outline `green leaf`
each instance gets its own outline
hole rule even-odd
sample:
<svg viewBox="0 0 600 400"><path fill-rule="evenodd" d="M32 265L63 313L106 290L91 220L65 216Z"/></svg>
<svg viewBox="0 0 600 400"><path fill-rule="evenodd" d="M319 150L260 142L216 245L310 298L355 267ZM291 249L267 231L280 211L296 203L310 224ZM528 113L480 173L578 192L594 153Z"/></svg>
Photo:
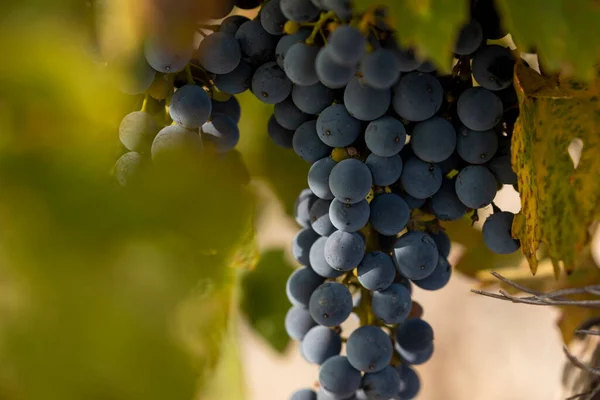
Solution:
<svg viewBox="0 0 600 400"><path fill-rule="evenodd" d="M252 327L276 350L281 353L285 350L289 342L289 338L284 327L285 316L290 305L285 293L286 282L293 269L287 260L283 250L275 250L263 254L255 270L247 274L244 278L242 286L243 290L242 310L248 319Z"/></svg>

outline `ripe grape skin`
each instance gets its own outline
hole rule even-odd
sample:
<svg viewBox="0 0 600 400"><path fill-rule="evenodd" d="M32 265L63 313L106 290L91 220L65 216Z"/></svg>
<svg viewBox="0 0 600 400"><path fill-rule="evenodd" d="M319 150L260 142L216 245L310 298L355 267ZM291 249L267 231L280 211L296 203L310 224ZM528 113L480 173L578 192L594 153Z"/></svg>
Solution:
<svg viewBox="0 0 600 400"><path fill-rule="evenodd" d="M454 221L460 219L466 214L468 207L461 202L456 193L455 182L449 179L445 179L439 191L432 196L430 200L430 207L433 214L441 221Z"/></svg>
<svg viewBox="0 0 600 400"><path fill-rule="evenodd" d="M400 76L398 57L390 50L382 48L380 48L363 57L360 68L364 81L370 86L376 89L389 89L396 83Z"/></svg>
<svg viewBox="0 0 600 400"><path fill-rule="evenodd" d="M411 210L414 209L418 209L422 207L425 203L427 199L418 199L404 192L400 192L399 194L405 201Z"/></svg>
<svg viewBox="0 0 600 400"><path fill-rule="evenodd" d="M373 314L382 320L387 324L397 324L403 322L408 316L412 307L411 294L409 290L403 284L394 283L384 290L374 292L372 299L372 308Z"/></svg>
<svg viewBox="0 0 600 400"><path fill-rule="evenodd" d="M219 27L219 32L227 33L235 35L237 31L241 25L250 20L246 17L241 15L231 15L222 21Z"/></svg>
<svg viewBox="0 0 600 400"><path fill-rule="evenodd" d="M284 16L288 19L292 21L299 22L309 22L314 20L318 17L320 10L312 4L310 0L281 0L280 4L281 10Z"/></svg>
<svg viewBox="0 0 600 400"><path fill-rule="evenodd" d="M355 268L361 261L364 256L365 250L365 243L361 235L357 233L340 231L339 230L332 233L327 239L325 246L325 259L331 267L339 271L349 271Z"/></svg>
<svg viewBox="0 0 600 400"><path fill-rule="evenodd" d="M258 66L270 61L272 61L279 38L266 32L259 20L251 20L242 24L236 33L235 36L239 43L242 53L251 60L251 64Z"/></svg>
<svg viewBox="0 0 600 400"><path fill-rule="evenodd" d="M419 318L414 318L408 320L397 328L396 333L396 345L399 349L399 353L411 363L420 364L419 359L428 354L433 347L434 333L432 327L425 321Z"/></svg>
<svg viewBox="0 0 600 400"><path fill-rule="evenodd" d="M381 328L371 325L367 325L358 328L349 336L346 345L346 351L349 363L358 370L366 372L377 372L383 370L389 363L392 357L393 351L393 346L390 338Z"/></svg>
<svg viewBox="0 0 600 400"><path fill-rule="evenodd" d="M275 118L279 124L286 129L295 130L303 123L310 119L310 115L304 112L297 108L290 96L282 102L276 104L274 108L274 114Z"/></svg>
<svg viewBox="0 0 600 400"><path fill-rule="evenodd" d="M438 249L433 239L425 233L418 231L414 231L403 234L395 243L393 253L393 259L400 274L412 280L424 279L431 274L437 265L439 257Z"/></svg>
<svg viewBox="0 0 600 400"><path fill-rule="evenodd" d="M478 131L473 131L463 126L459 131L457 139L457 152L462 159L472 164L483 164L491 160L498 150L498 139L494 130Z"/></svg>
<svg viewBox="0 0 600 400"><path fill-rule="evenodd" d="M335 232L335 228L331 222L329 215L329 210L331 201L329 200L317 199L311 207L310 210L311 226L315 232L322 236L328 236Z"/></svg>
<svg viewBox="0 0 600 400"><path fill-rule="evenodd" d="M302 227L306 228L310 227L311 223L310 214L310 209L314 203L318 198L314 195L310 189L306 188L307 189L303 189L297 198L294 205L294 214L296 222Z"/></svg>
<svg viewBox="0 0 600 400"><path fill-rule="evenodd" d="M400 377L399 391L396 398L395 396L393 400L413 399L417 396L420 390L420 380L419 376L415 371L415 370L405 363L403 363L396 367Z"/></svg>
<svg viewBox="0 0 600 400"><path fill-rule="evenodd" d="M305 265L310 265L310 260L309 255L310 249L316 240L320 237L312 228L308 227L301 230L296 234L292 242L292 253L294 257L300 264Z"/></svg>
<svg viewBox="0 0 600 400"><path fill-rule="evenodd" d="M321 365L328 359L339 354L341 350L342 343L340 335L333 330L322 326L315 326L306 334L301 344L303 357L310 363Z"/></svg>
<svg viewBox="0 0 600 400"><path fill-rule="evenodd" d="M317 400L317 396L315 392L311 389L300 389L292 394L290 400Z"/></svg>
<svg viewBox="0 0 600 400"><path fill-rule="evenodd" d="M344 105L340 104L334 104L324 109L320 114L317 120L317 124L316 128L320 139L327 145L333 147L346 147L353 143L360 135L362 128L360 121L351 116Z"/></svg>
<svg viewBox="0 0 600 400"><path fill-rule="evenodd" d="M368 167L361 161L354 159L347 159L340 162L332 169L330 177L330 188L336 199L345 203L354 204L364 199L370 191L372 183L372 176Z"/></svg>
<svg viewBox="0 0 600 400"><path fill-rule="evenodd" d="M423 121L432 117L438 112L442 104L444 96L444 91L439 81L431 75L417 72L413 72L402 77L398 83L394 88L394 94L392 102L394 109L398 115L410 121L417 122Z"/></svg>
<svg viewBox="0 0 600 400"><path fill-rule="evenodd" d="M366 373L363 378L362 387L368 399L377 399L381 400L385 399L389 399L396 394L400 385L400 378L396 369L389 365L387 365L384 369L376 373Z"/></svg>
<svg viewBox="0 0 600 400"><path fill-rule="evenodd" d="M168 42L165 38L169 35L162 36L160 32L154 32L148 36L145 42L144 52L147 62L156 71L164 73L175 73L183 70L191 59L193 50L191 39L189 45L181 43Z"/></svg>
<svg viewBox="0 0 600 400"><path fill-rule="evenodd" d="M290 35L285 35L280 38L276 46L275 52L276 60L277 64L283 69L287 52L292 45L305 41L311 34L311 30L302 28L297 33Z"/></svg>
<svg viewBox="0 0 600 400"><path fill-rule="evenodd" d="M360 386L362 377L360 372L352 367L345 356L334 356L324 362L319 371L319 376L318 380L323 391L334 396L341 399L352 396Z"/></svg>
<svg viewBox="0 0 600 400"><path fill-rule="evenodd" d="M214 144L216 152L222 154L233 150L239 141L240 135L238 126L233 119L228 116L221 114L214 116L211 120L202 126L202 138Z"/></svg>
<svg viewBox="0 0 600 400"><path fill-rule="evenodd" d="M372 228L376 231L381 234L390 236L395 235L402 231L406 226L410 219L410 209L404 200L398 195L391 193L383 193L375 197L370 204L370 220Z"/></svg>
<svg viewBox="0 0 600 400"><path fill-rule="evenodd" d="M456 178L455 185L457 195L461 202L468 207L474 209L482 208L490 204L495 197L497 188L497 183L493 174L484 166L472 165L462 169Z"/></svg>
<svg viewBox="0 0 600 400"><path fill-rule="evenodd" d="M456 131L450 122L442 118L435 116L417 124L414 128L411 135L411 145L414 152L421 160L432 163L436 163L446 160L454 151L456 147Z"/></svg>
<svg viewBox="0 0 600 400"><path fill-rule="evenodd" d="M432 196L438 191L442 183L442 176L440 168L435 164L427 163L413 156L409 158L404 162L402 174L400 180L403 188L408 194L418 199L424 199Z"/></svg>
<svg viewBox="0 0 600 400"><path fill-rule="evenodd" d="M390 157L400 152L404 146L406 139L406 131L404 125L396 119L388 116L384 116L369 123L365 132L365 141L368 148L375 154L381 157Z"/></svg>
<svg viewBox="0 0 600 400"><path fill-rule="evenodd" d="M308 186L317 197L327 200L332 200L334 197L329 187L329 178L331 171L337 163L330 157L326 157L319 160L314 163L309 170L308 175Z"/></svg>
<svg viewBox="0 0 600 400"><path fill-rule="evenodd" d="M334 92L319 82L312 85L306 86L298 85L294 85L292 92L292 98L296 106L305 113L312 114L319 114L327 107L333 103L334 97Z"/></svg>
<svg viewBox="0 0 600 400"><path fill-rule="evenodd" d="M310 163L313 163L320 159L324 158L330 154L331 148L323 143L319 138L316 129L316 120L314 120L305 122L298 127L294 133L293 140L293 149L301 158Z"/></svg>
<svg viewBox="0 0 600 400"><path fill-rule="evenodd" d="M510 86L512 82L515 60L511 53L510 49L499 45L488 45L479 50L475 55L472 62L472 74L476 81L483 87L489 90L501 90Z"/></svg>
<svg viewBox="0 0 600 400"><path fill-rule="evenodd" d="M321 237L316 240L312 247L311 247L309 256L311 268L319 275L325 278L336 278L342 275L344 271L338 271L334 269L326 262L324 254L324 250L327 237Z"/></svg>
<svg viewBox="0 0 600 400"><path fill-rule="evenodd" d="M263 102L269 104L275 104L285 100L288 97L292 90L292 84L287 77L284 71L274 62L269 62L260 66L255 72L252 78L251 88L256 97Z"/></svg>
<svg viewBox="0 0 600 400"><path fill-rule="evenodd" d="M370 208L368 202L364 199L357 203L353 204L347 204L336 199L333 199L330 205L329 214L330 219L335 228L342 231L349 232L355 232L363 228L369 220L370 212Z"/></svg>
<svg viewBox="0 0 600 400"><path fill-rule="evenodd" d="M140 153L131 151L122 155L116 162L114 168L114 172L115 178L119 185L126 186L137 179L143 164L143 157Z"/></svg>
<svg viewBox="0 0 600 400"><path fill-rule="evenodd" d="M366 253L357 269L357 277L362 286L371 291L379 291L384 290L390 286L393 282L396 274L396 270L393 261L389 255L380 251L374 251L372 252Z"/></svg>
<svg viewBox="0 0 600 400"><path fill-rule="evenodd" d="M334 61L330 54L331 52L330 47L324 46L319 52L315 61L316 72L319 79L324 86L334 89L339 89L345 87L355 74L356 70L356 66L349 66L341 65Z"/></svg>
<svg viewBox="0 0 600 400"><path fill-rule="evenodd" d="M450 279L452 274L452 270L451 266L448 261L445 257L440 256L438 260L438 264L432 273L427 277L423 279L419 280L413 280L412 282L417 286L425 290L433 291L441 289L447 285Z"/></svg>
<svg viewBox="0 0 600 400"><path fill-rule="evenodd" d="M504 211L502 212L496 212L487 218L483 225L482 232L484 242L489 249L495 253L500 254L509 254L517 251L520 247L520 241L513 238L511 233L512 231L512 225L514 218L514 214Z"/></svg>
<svg viewBox="0 0 600 400"><path fill-rule="evenodd" d="M483 32L481 24L477 20L472 20L463 26L460 31L457 41L455 45L454 52L459 55L469 55L475 52L479 48L483 41Z"/></svg>
<svg viewBox="0 0 600 400"><path fill-rule="evenodd" d="M119 128L119 137L122 144L129 150L141 153L145 153L149 151L155 136L159 132L159 127L154 118L146 112L142 111L135 111L126 115L121 122Z"/></svg>
<svg viewBox="0 0 600 400"><path fill-rule="evenodd" d="M319 81L315 67L315 61L320 48L314 46L310 46L301 42L292 45L287 51L284 62L284 69L289 79L295 84L306 86L318 83Z"/></svg>
<svg viewBox="0 0 600 400"><path fill-rule="evenodd" d="M203 39L200 43L198 51L198 58L203 68L210 72L217 74L226 74L231 72L239 65L241 58L241 50L238 42L233 35L221 32L214 32Z"/></svg>
<svg viewBox="0 0 600 400"><path fill-rule="evenodd" d="M284 25L287 19L281 10L280 4L280 0L272 0L265 3L261 10L260 15L260 19L262 27L270 34L275 35L282 35L284 32Z"/></svg>
<svg viewBox="0 0 600 400"><path fill-rule="evenodd" d="M117 82L119 90L124 93L130 95L134 95L141 94L147 91L152 85L156 76L156 72L148 63L143 53L136 53L136 54L125 62L124 68L127 73L124 79Z"/></svg>
<svg viewBox="0 0 600 400"><path fill-rule="evenodd" d="M177 125L171 125L164 128L158 133L153 142L151 150L152 160L156 162L171 161L180 159L182 155L195 158L202 154L203 150L203 143L197 131L189 130Z"/></svg>
<svg viewBox="0 0 600 400"><path fill-rule="evenodd" d="M401 157L397 154L390 157L381 157L372 153L366 159L365 163L369 168L373 177L373 184L380 186L387 186L396 182L401 176L403 165Z"/></svg>
<svg viewBox="0 0 600 400"><path fill-rule="evenodd" d="M466 90L460 95L457 104L457 111L460 121L468 128L477 131L483 131L491 129L500 122L503 114L503 106L501 100L492 92L482 87L474 87Z"/></svg>
<svg viewBox="0 0 600 400"><path fill-rule="evenodd" d="M187 84L176 90L172 97L169 109L170 115L174 122L183 127L189 129L196 129L203 125L210 117L212 110L212 105L210 97L202 87L190 84Z"/></svg>
<svg viewBox="0 0 600 400"><path fill-rule="evenodd" d="M311 328L317 325L306 307L293 306L288 311L285 317L285 330L292 339L300 341Z"/></svg>
<svg viewBox="0 0 600 400"><path fill-rule="evenodd" d="M322 2L323 8L330 11L334 11L337 16L343 21L351 20L352 16L352 6L350 0L321 0Z"/></svg>
<svg viewBox="0 0 600 400"><path fill-rule="evenodd" d="M516 174L512 168L510 155L496 155L491 161L484 165L493 173L499 183L504 184L514 185L518 184L518 178Z"/></svg>
<svg viewBox="0 0 600 400"><path fill-rule="evenodd" d="M433 239L438 249L438 251L442 257L448 257L450 253L451 247L451 242L446 232L441 228L437 233L433 232L428 232L429 236Z"/></svg>
<svg viewBox="0 0 600 400"><path fill-rule="evenodd" d="M352 311L353 306L351 294L347 287L337 282L326 282L317 288L310 297L309 305L310 315L319 325L331 327L339 325L345 321Z"/></svg>
<svg viewBox="0 0 600 400"><path fill-rule="evenodd" d="M214 81L216 87L221 91L228 94L238 94L243 92L250 88L253 74L253 69L248 63L243 60L242 59L235 69L229 73L217 75Z"/></svg>
<svg viewBox="0 0 600 400"><path fill-rule="evenodd" d="M316 288L323 284L324 278L315 273L310 267L301 267L293 272L289 277L286 283L286 295L293 306L308 307L310 297Z"/></svg>
<svg viewBox="0 0 600 400"><path fill-rule="evenodd" d="M267 127L267 131L269 136L276 145L283 148L288 149L293 148L293 139L294 131L285 128L280 125L277 121L274 116L271 116L268 122Z"/></svg>
<svg viewBox="0 0 600 400"><path fill-rule="evenodd" d="M227 101L218 101L213 98L211 101L212 108L211 112L211 116L221 114L226 115L233 119L237 123L239 123L241 116L241 108L239 103L235 97L231 96Z"/></svg>
<svg viewBox="0 0 600 400"><path fill-rule="evenodd" d="M362 33L356 28L349 25L341 25L331 34L328 41L328 45L330 48L330 55L335 62L341 65L352 67L359 62L366 50L366 40Z"/></svg>
<svg viewBox="0 0 600 400"><path fill-rule="evenodd" d="M390 106L391 98L391 91L388 89L375 89L361 83L359 79L355 77L349 82L344 91L344 104L351 115L357 119L364 121L372 121L383 116Z"/></svg>

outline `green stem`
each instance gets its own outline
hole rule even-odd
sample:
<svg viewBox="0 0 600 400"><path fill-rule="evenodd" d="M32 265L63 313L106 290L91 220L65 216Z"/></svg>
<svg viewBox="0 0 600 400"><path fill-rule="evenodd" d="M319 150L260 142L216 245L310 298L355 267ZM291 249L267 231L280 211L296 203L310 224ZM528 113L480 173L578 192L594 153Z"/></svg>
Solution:
<svg viewBox="0 0 600 400"><path fill-rule="evenodd" d="M147 94L146 93L142 104L141 110L142 112L146 112L147 111L149 95Z"/></svg>
<svg viewBox="0 0 600 400"><path fill-rule="evenodd" d="M319 20L314 23L309 23L311 24L307 26L314 26L310 36L306 40L306 44L310 45L314 44L314 41L316 37L322 29L324 24L330 20L337 20L336 12L330 11L320 15ZM306 26L305 23L301 25Z"/></svg>

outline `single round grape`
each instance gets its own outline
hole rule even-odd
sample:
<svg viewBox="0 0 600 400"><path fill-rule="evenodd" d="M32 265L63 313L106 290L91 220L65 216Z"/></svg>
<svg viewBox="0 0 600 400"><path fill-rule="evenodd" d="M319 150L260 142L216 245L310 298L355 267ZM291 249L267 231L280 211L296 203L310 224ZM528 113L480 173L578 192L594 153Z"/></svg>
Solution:
<svg viewBox="0 0 600 400"><path fill-rule="evenodd" d="M448 158L454 151L456 147L456 131L450 122L442 118L434 117L419 123L415 126L411 135L411 145L414 152L421 160L432 163L440 162Z"/></svg>
<svg viewBox="0 0 600 400"><path fill-rule="evenodd" d="M350 0L321 0L324 9L335 12L336 15L343 21L347 21L351 19L353 14L352 9L352 4Z"/></svg>
<svg viewBox="0 0 600 400"><path fill-rule="evenodd" d="M438 264L432 273L427 277L423 279L419 280L414 280L413 283L422 289L432 291L438 290L446 286L450 279L452 273L452 269L450 264L445 257L440 256L438 260Z"/></svg>
<svg viewBox="0 0 600 400"><path fill-rule="evenodd" d="M387 365L384 369L376 373L366 373L363 378L362 384L362 388L368 399L389 399L397 393L400 385L400 376L396 369L391 366Z"/></svg>
<svg viewBox="0 0 600 400"><path fill-rule="evenodd" d="M121 122L119 128L119 137L121 142L128 150L143 153L148 152L150 149L153 141L159 130L159 126L153 117L149 113L142 111L135 111L126 115Z"/></svg>
<svg viewBox="0 0 600 400"><path fill-rule="evenodd" d="M468 128L477 131L483 131L491 129L501 121L503 113L503 106L501 100L492 92L482 87L474 87L466 90L460 95L457 104L457 111L460 121Z"/></svg>
<svg viewBox="0 0 600 400"><path fill-rule="evenodd" d="M255 72L252 78L251 88L256 97L263 102L269 104L275 104L285 100L292 91L292 84L286 76L285 72L274 62L269 62L260 66Z"/></svg>
<svg viewBox="0 0 600 400"><path fill-rule="evenodd" d="M471 21L463 26L460 31L457 41L455 45L454 52L459 55L469 55L475 52L481 45L483 41L483 32L481 24L475 20L471 20Z"/></svg>
<svg viewBox="0 0 600 400"><path fill-rule="evenodd" d="M474 131L463 126L459 131L457 138L457 152L462 159L472 164L483 164L491 160L498 148L498 139L494 130L478 131Z"/></svg>
<svg viewBox="0 0 600 400"><path fill-rule="evenodd" d="M246 17L241 15L231 15L224 19L221 23L219 27L219 32L228 33L232 35L235 35L241 25L250 19Z"/></svg>
<svg viewBox="0 0 600 400"><path fill-rule="evenodd" d="M324 278L315 273L310 267L301 267L293 272L288 279L286 285L286 294L289 300L292 304L294 306L308 307L310 297L316 288L323 284Z"/></svg>
<svg viewBox="0 0 600 400"><path fill-rule="evenodd" d="M402 356L423 353L427 353L433 347L434 333L432 328L425 320L418 318L414 318L408 320L397 328L396 333L396 344L399 349L399 352Z"/></svg>
<svg viewBox="0 0 600 400"><path fill-rule="evenodd" d="M449 256L451 248L451 242L449 237L446 232L442 228L436 233L432 232L428 232L428 233L434 241L436 245L441 256L446 258Z"/></svg>
<svg viewBox="0 0 600 400"><path fill-rule="evenodd" d="M294 34L290 35L285 35L280 38L277 44L275 51L275 55L277 64L283 69L284 68L285 58L290 47L295 44L303 42L309 37L311 33L311 29L301 29Z"/></svg>
<svg viewBox="0 0 600 400"><path fill-rule="evenodd" d="M191 84L187 84L176 90L171 99L169 109L169 113L174 122L183 127L189 129L196 129L203 125L210 117L212 110L212 105L210 97L202 87Z"/></svg>
<svg viewBox="0 0 600 400"><path fill-rule="evenodd" d="M327 145L333 147L345 147L351 145L359 136L362 130L361 122L351 116L344 105L340 104L333 104L322 111L318 117L316 129L320 139Z"/></svg>
<svg viewBox="0 0 600 400"><path fill-rule="evenodd" d="M267 131L269 136L276 145L283 148L288 149L293 148L293 139L294 131L285 128L280 125L277 121L274 116L271 116L268 122L267 127Z"/></svg>
<svg viewBox="0 0 600 400"><path fill-rule="evenodd" d="M238 94L243 92L250 88L253 75L252 66L243 60L241 60L235 69L229 73L217 75L214 81L216 87L221 91L228 94Z"/></svg>
<svg viewBox="0 0 600 400"><path fill-rule="evenodd" d="M384 115L390 106L391 98L391 91L388 89L375 89L364 84L357 78L353 78L348 84L344 91L344 104L350 114L354 117L362 121L372 121Z"/></svg>
<svg viewBox="0 0 600 400"><path fill-rule="evenodd" d="M123 186L127 186L137 179L143 166L143 156L137 152L129 152L122 155L116 162L114 168L114 172L115 178L119 185Z"/></svg>
<svg viewBox="0 0 600 400"><path fill-rule="evenodd" d="M455 185L454 181L445 178L439 191L432 196L430 202L430 208L432 213L441 221L454 221L463 217L466 213L468 209L459 199L456 193Z"/></svg>
<svg viewBox="0 0 600 400"><path fill-rule="evenodd" d="M316 326L317 324L313 319L307 308L297 306L293 306L288 311L285 317L285 330L292 339L300 341L312 327Z"/></svg>
<svg viewBox="0 0 600 400"><path fill-rule="evenodd" d="M159 32L154 32L146 38L144 49L144 54L149 65L156 71L164 73L175 73L183 70L192 58L193 48L191 41L191 36L189 43L181 43L175 40L169 40L169 35L163 35Z"/></svg>
<svg viewBox="0 0 600 400"><path fill-rule="evenodd" d="M360 386L362 377L360 372L351 366L346 357L342 356L334 356L325 361L321 366L318 379L321 387L326 393L333 395L337 398L346 398L352 396Z"/></svg>
<svg viewBox="0 0 600 400"><path fill-rule="evenodd" d="M331 171L337 163L329 156L315 162L308 171L308 186L317 197L327 200L332 200L334 197L329 187L329 178Z"/></svg>
<svg viewBox="0 0 600 400"><path fill-rule="evenodd" d="M347 159L340 162L332 169L329 181L331 190L336 199L343 202L351 204L357 203L365 198L371 189L372 183L372 176L368 167L362 161L355 159Z"/></svg>
<svg viewBox="0 0 600 400"><path fill-rule="evenodd" d="M516 174L512 168L510 155L496 155L491 161L486 164L486 166L494 175L499 183L503 184L514 185L518 184L518 178Z"/></svg>
<svg viewBox="0 0 600 400"><path fill-rule="evenodd" d="M399 63L398 57L392 51L384 48L380 48L370 53L369 53L363 58L360 66L360 70L363 76L364 82L368 85L376 89L389 89L397 82L400 76Z"/></svg>
<svg viewBox="0 0 600 400"><path fill-rule="evenodd" d="M497 190L497 183L493 174L484 166L473 165L462 169L455 179L455 187L456 193L461 202L468 207L474 209L482 208L490 204L495 198Z"/></svg>
<svg viewBox="0 0 600 400"><path fill-rule="evenodd" d="M284 62L284 69L289 79L295 84L307 86L319 82L315 67L315 61L320 48L314 46L310 46L301 42L292 45L287 51Z"/></svg>
<svg viewBox="0 0 600 400"><path fill-rule="evenodd" d="M305 122L298 127L294 133L292 142L294 151L303 159L308 162L313 163L329 155L331 151L331 148L323 143L319 138L316 129L316 120L315 120Z"/></svg>
<svg viewBox="0 0 600 400"><path fill-rule="evenodd" d="M329 216L331 221L335 228L341 231L350 232L355 232L363 228L367 223L369 221L370 211L369 203L364 199L357 203L353 204L348 204L335 199L330 203Z"/></svg>
<svg viewBox="0 0 600 400"><path fill-rule="evenodd" d="M502 211L504 212L496 212L487 218L483 226L482 233L484 242L489 249L495 253L500 254L509 254L517 251L520 247L520 241L512 238L512 226L514 218L514 214L513 213Z"/></svg>
<svg viewBox="0 0 600 400"><path fill-rule="evenodd" d="M356 71L356 66L348 66L339 64L335 62L331 55L331 51L329 46L324 46L318 53L315 63L316 72L319 79L324 86L334 89L344 88L353 77Z"/></svg>
<svg viewBox="0 0 600 400"><path fill-rule="evenodd" d="M386 186L391 185L397 181L401 176L403 165L401 157L397 154L390 157L381 157L372 153L367 158L365 162L372 174L373 178L373 184L380 186Z"/></svg>
<svg viewBox="0 0 600 400"><path fill-rule="evenodd" d="M355 268L361 261L365 253L365 242L359 233L339 231L339 230L332 233L327 239L325 246L325 258L328 264L334 269L342 271L349 271Z"/></svg>
<svg viewBox="0 0 600 400"><path fill-rule="evenodd" d="M438 79L431 75L417 72L413 72L402 77L398 83L394 88L394 94L392 102L394 109L401 117L410 121L418 122L426 120L435 115L439 110L442 104L444 96L444 91Z"/></svg>
<svg viewBox="0 0 600 400"><path fill-rule="evenodd" d="M339 354L341 350L342 342L339 333L329 328L322 326L315 326L306 334L301 344L303 357L310 363L321 365L328 359Z"/></svg>
<svg viewBox="0 0 600 400"><path fill-rule="evenodd" d="M396 270L393 261L389 255L380 251L373 251L365 254L357 269L357 276L359 281L362 286L371 291L379 291L387 289L393 282L396 274Z"/></svg>
<svg viewBox="0 0 600 400"><path fill-rule="evenodd" d="M282 35L284 32L284 26L287 20L281 9L280 5L281 1L279 0L272 0L265 3L262 8L259 15L262 26L267 32L273 35Z"/></svg>
<svg viewBox="0 0 600 400"><path fill-rule="evenodd" d="M359 370L367 372L378 372L385 368L390 362L393 352L393 346L390 338L381 328L371 325L367 325L356 329L348 338L346 345L346 351L348 360L353 367Z"/></svg>
<svg viewBox="0 0 600 400"><path fill-rule="evenodd" d="M202 138L215 146L215 150L219 153L226 153L234 149L239 141L240 135L238 126L233 119L228 116L220 114L221 115L215 115L211 120L202 126Z"/></svg>
<svg viewBox="0 0 600 400"><path fill-rule="evenodd" d="M327 107L333 103L334 99L334 92L319 82L310 86L294 85L292 92L292 98L295 105L304 112L310 114L319 114Z"/></svg>
<svg viewBox="0 0 600 400"><path fill-rule="evenodd" d="M151 150L151 154L153 162L168 162L184 158L194 159L201 155L203 151L203 143L201 138L197 131L189 130L177 125L171 125L164 128L158 133L153 142Z"/></svg>
<svg viewBox="0 0 600 400"><path fill-rule="evenodd" d="M396 119L388 116L385 116L369 123L365 132L365 142L370 151L381 157L390 157L399 153L402 149L406 141L406 131L404 125Z"/></svg>
<svg viewBox="0 0 600 400"><path fill-rule="evenodd" d="M328 40L328 45L331 49L330 54L334 61L340 65L353 66L359 62L366 50L366 40L364 35L355 27L348 25L342 25L333 31Z"/></svg>
<svg viewBox="0 0 600 400"><path fill-rule="evenodd" d="M326 282L317 288L310 297L309 306L310 313L312 317L319 325L331 327L339 325L345 321L351 313L353 307L351 294L347 287L340 283L336 282Z"/></svg>
<svg viewBox="0 0 600 400"><path fill-rule="evenodd" d="M395 243L393 253L393 259L399 272L404 276L412 280L423 279L430 275L436 267L439 257L437 246L431 237L427 234L420 231L412 231L401 236Z"/></svg>
<svg viewBox="0 0 600 400"><path fill-rule="evenodd" d="M310 263L309 252L310 254L310 249L314 243L320 236L312 228L308 227L301 230L296 234L292 242L292 253L294 257L300 264L305 265L309 265Z"/></svg>
<svg viewBox="0 0 600 400"><path fill-rule="evenodd" d="M416 398L420 390L420 379L418 375L415 370L405 363L403 363L396 367L400 377L400 382L399 391L397 395L400 399L412 399Z"/></svg>
<svg viewBox="0 0 600 400"><path fill-rule="evenodd" d="M509 48L498 45L488 45L479 50L475 55L472 62L472 74L476 81L483 87L490 90L501 90L509 87L512 83L515 60Z"/></svg>
<svg viewBox="0 0 600 400"><path fill-rule="evenodd" d="M410 209L404 200L398 195L391 193L384 193L376 196L370 203L370 220L372 228L381 234L390 236L395 235L402 231L408 223L410 219Z"/></svg>
<svg viewBox="0 0 600 400"><path fill-rule="evenodd" d="M329 265L325 259L324 253L325 245L327 237L321 237L316 240L312 247L311 247L309 256L311 268L319 275L325 278L336 278L340 276L345 272L341 271L338 271L334 269Z"/></svg>
<svg viewBox="0 0 600 400"><path fill-rule="evenodd" d="M295 202L294 207L294 215L297 223L301 226L305 228L310 227L311 223L310 214L310 209L314 203L318 198L314 195L310 189L306 188L299 195Z"/></svg>
<svg viewBox="0 0 600 400"><path fill-rule="evenodd" d="M290 400L317 400L317 396L315 392L311 389L301 389L295 392L294 392L290 398Z"/></svg>
<svg viewBox="0 0 600 400"><path fill-rule="evenodd" d="M319 16L320 10L312 4L310 0L281 0L280 6L283 14L289 20L301 23L305 22L309 22L315 20Z"/></svg>
<svg viewBox="0 0 600 400"><path fill-rule="evenodd" d="M233 35L221 32L214 32L203 39L200 43L198 51L198 59L203 68L209 72L217 74L226 74L231 72L239 65L241 58L241 50L238 42Z"/></svg>
<svg viewBox="0 0 600 400"><path fill-rule="evenodd" d="M432 196L438 191L442 183L442 176L440 168L435 164L427 163L415 157L409 157L404 163L402 173L400 180L403 188L408 194L418 199L424 199Z"/></svg>
<svg viewBox="0 0 600 400"><path fill-rule="evenodd" d="M211 116L222 114L228 116L233 119L237 123L239 123L241 116L241 108L239 103L235 97L231 96L228 100L224 101L218 101L214 99L211 99L212 109Z"/></svg>
<svg viewBox="0 0 600 400"><path fill-rule="evenodd" d="M296 107L292 100L291 96L285 100L281 102L276 104L274 108L274 116L277 121L282 127L286 129L293 130L297 129L300 125L310 119L310 115L302 111Z"/></svg>
<svg viewBox="0 0 600 400"><path fill-rule="evenodd" d="M311 207L310 210L311 226L313 230L322 236L328 236L335 232L335 228L331 222L329 215L330 200L317 199Z"/></svg>
<svg viewBox="0 0 600 400"><path fill-rule="evenodd" d="M275 53L275 49L279 40L278 36L270 35L262 26L260 20L251 20L242 24L236 33L235 38L239 43L242 53L252 61L250 63L257 66L273 60Z"/></svg>
<svg viewBox="0 0 600 400"><path fill-rule="evenodd" d="M384 290L374 292L372 299L372 310L375 315L387 324L397 324L403 322L408 316L412 307L411 294L409 290L403 284L394 283Z"/></svg>

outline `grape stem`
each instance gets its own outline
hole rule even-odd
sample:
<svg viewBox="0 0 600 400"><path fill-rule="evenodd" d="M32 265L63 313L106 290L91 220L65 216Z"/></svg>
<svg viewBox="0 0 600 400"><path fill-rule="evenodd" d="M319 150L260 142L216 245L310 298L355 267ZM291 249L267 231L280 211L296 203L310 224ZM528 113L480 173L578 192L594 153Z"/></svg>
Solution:
<svg viewBox="0 0 600 400"><path fill-rule="evenodd" d="M142 112L146 112L147 110L149 97L148 93L147 95L146 93L142 104L141 109Z"/></svg>
<svg viewBox="0 0 600 400"><path fill-rule="evenodd" d="M329 11L321 14L318 21L311 23L302 24L302 26L312 26L313 28L311 35L307 38L305 42L309 45L313 45L316 37L319 33L324 36L324 34L322 31L324 24L330 20L339 20L337 16L334 11Z"/></svg>

